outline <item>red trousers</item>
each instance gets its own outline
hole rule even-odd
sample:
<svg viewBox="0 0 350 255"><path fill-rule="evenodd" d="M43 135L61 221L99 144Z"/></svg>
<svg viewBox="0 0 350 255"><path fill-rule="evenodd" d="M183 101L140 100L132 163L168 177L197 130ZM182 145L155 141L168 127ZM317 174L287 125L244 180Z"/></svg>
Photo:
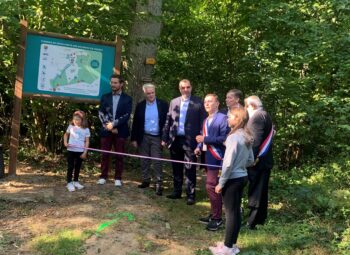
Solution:
<svg viewBox="0 0 350 255"><path fill-rule="evenodd" d="M101 150L111 151L113 145L115 153L116 152L120 152L124 153L125 151L125 145L126 139L124 138L117 137L116 133L111 135L106 137L101 137ZM123 160L124 156L118 155L113 155L115 158L115 172L114 179L117 180L121 180L123 171L124 169L124 164ZM102 153L101 170L101 174L100 178L107 179L108 179L109 167L109 165L110 153Z"/></svg>

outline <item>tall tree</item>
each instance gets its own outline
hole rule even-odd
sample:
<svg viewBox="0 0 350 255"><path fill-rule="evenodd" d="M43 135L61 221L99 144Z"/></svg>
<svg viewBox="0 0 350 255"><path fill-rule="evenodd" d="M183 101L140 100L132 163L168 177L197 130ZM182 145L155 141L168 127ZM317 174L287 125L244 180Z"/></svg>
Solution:
<svg viewBox="0 0 350 255"><path fill-rule="evenodd" d="M152 81L152 77L154 70L154 63L146 63L146 59L155 59L157 51L157 43L161 30L161 21L160 17L162 12L162 0L138 0L136 6L136 11L137 13L129 35L128 41L129 45L128 50L128 72L129 90L131 95L134 99L135 104L142 96L141 87L143 83Z"/></svg>

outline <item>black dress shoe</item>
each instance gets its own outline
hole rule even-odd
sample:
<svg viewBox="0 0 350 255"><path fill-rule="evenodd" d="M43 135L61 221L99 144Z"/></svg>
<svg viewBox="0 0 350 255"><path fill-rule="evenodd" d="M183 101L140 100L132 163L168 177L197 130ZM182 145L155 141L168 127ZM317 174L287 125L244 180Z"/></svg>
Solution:
<svg viewBox="0 0 350 255"><path fill-rule="evenodd" d="M181 199L181 195L173 193L166 196L166 197L170 199Z"/></svg>
<svg viewBox="0 0 350 255"><path fill-rule="evenodd" d="M187 201L187 205L194 205L195 204L195 200L192 198L188 198Z"/></svg>
<svg viewBox="0 0 350 255"><path fill-rule="evenodd" d="M138 184L138 188L146 188L150 186L150 182L142 182L139 186Z"/></svg>

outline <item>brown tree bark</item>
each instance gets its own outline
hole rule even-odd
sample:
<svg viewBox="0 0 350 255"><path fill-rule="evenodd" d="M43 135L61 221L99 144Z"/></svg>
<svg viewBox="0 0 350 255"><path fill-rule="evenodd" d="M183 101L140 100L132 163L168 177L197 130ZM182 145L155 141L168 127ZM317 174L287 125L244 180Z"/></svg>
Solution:
<svg viewBox="0 0 350 255"><path fill-rule="evenodd" d="M129 34L128 43L128 66L127 70L128 78L128 91L133 98L134 102L134 105L143 98L142 85L147 82L151 82L154 69L154 64L146 64L146 58L152 58L156 59L157 47L157 41L160 35L161 29L161 22L160 18L162 9L162 0L137 0L136 10L137 14Z"/></svg>

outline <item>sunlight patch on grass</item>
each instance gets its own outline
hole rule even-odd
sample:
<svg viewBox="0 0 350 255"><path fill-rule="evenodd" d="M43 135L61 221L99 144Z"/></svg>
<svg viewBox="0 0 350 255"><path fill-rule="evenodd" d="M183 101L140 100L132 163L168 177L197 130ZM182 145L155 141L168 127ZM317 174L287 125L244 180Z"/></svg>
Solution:
<svg viewBox="0 0 350 255"><path fill-rule="evenodd" d="M270 203L269 205L269 209L275 210L277 211L282 209L284 205L283 203L279 202L278 204L274 203Z"/></svg>
<svg viewBox="0 0 350 255"><path fill-rule="evenodd" d="M330 237L326 229L321 229L318 222L306 221L308 222L297 222L290 224L286 224L276 225L276 222L262 226L258 226L258 231L251 231L244 229L239 236L239 247L242 247L243 254L274 254L278 255L291 254L292 251L296 254L329 254L330 250L329 248L330 243L327 241ZM319 246L321 242L323 246Z"/></svg>
<svg viewBox="0 0 350 255"><path fill-rule="evenodd" d="M198 206L202 206L206 208L209 208L210 210L210 203L207 201L197 201L196 204Z"/></svg>
<svg viewBox="0 0 350 255"><path fill-rule="evenodd" d="M54 254L57 255L74 255L83 254L84 250L83 246L85 241L90 235L79 230L64 230L57 233L51 234L47 234L34 238L31 242L31 246L37 251L41 254L46 255Z"/></svg>
<svg viewBox="0 0 350 255"><path fill-rule="evenodd" d="M275 246L280 240L281 239L277 236L267 232L259 230L259 231L254 232L252 231L241 233L239 239L239 243L243 244L244 247L248 247L250 248L255 247L260 247L272 245ZM252 249L256 250L256 248Z"/></svg>

